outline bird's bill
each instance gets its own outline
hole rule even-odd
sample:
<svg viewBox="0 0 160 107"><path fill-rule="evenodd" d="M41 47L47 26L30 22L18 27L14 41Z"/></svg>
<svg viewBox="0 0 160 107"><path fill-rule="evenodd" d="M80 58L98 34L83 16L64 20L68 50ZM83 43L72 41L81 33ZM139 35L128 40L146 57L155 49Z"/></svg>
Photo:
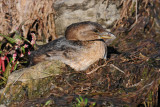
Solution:
<svg viewBox="0 0 160 107"><path fill-rule="evenodd" d="M104 33L100 33L99 36L100 39L115 39L116 37L116 36L109 32L102 32Z"/></svg>

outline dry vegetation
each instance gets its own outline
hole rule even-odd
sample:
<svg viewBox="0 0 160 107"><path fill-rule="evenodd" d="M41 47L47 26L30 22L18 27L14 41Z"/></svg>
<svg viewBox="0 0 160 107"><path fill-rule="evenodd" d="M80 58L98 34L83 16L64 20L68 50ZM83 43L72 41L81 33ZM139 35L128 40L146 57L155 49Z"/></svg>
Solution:
<svg viewBox="0 0 160 107"><path fill-rule="evenodd" d="M160 18L160 0L122 0L121 5L121 19L116 22L112 31L117 37L114 43L108 48L112 51L109 51L109 59L106 61L101 60L84 72L67 72L68 70L64 73L56 78L57 83L57 87L48 95L44 98L38 99L31 101L26 100L20 104L27 106L38 104L36 105L44 104L46 101L51 100L54 102L51 105L63 106L61 105L70 105L78 95L88 98L89 104L96 102L97 106L115 105L119 106L124 105L130 105L135 106L139 105L150 106L157 106L159 102L158 99L158 91L160 80ZM69 67L67 68L72 71Z"/></svg>

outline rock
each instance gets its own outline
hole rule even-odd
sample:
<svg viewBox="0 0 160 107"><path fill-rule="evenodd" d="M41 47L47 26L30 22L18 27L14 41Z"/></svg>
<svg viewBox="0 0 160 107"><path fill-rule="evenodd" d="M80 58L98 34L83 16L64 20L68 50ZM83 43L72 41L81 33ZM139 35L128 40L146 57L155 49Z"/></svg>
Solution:
<svg viewBox="0 0 160 107"><path fill-rule="evenodd" d="M7 107L4 105L0 105L0 107Z"/></svg>
<svg viewBox="0 0 160 107"><path fill-rule="evenodd" d="M120 18L120 9L118 9L118 8L120 4L120 0L89 0L91 1L85 0L76 0L78 1L72 0L57 0L56 2L55 0L54 6L53 4L55 10L57 14L56 13L55 19L56 33L59 35L63 35L66 27L71 24L76 22L85 21L91 21L98 22L98 23L103 25L103 27L108 28L109 28L113 25L116 20Z"/></svg>
<svg viewBox="0 0 160 107"><path fill-rule="evenodd" d="M38 98L44 95L57 86L56 85L54 82L56 80L54 79L56 75L59 75L66 70L64 70L65 64L62 63L58 61L52 61L50 62L46 61L44 62L43 62L31 67L22 69L14 72L9 76L6 87L2 90L0 92L0 104L4 104L8 106L14 102L18 102L21 101L26 98L32 100L30 99Z"/></svg>

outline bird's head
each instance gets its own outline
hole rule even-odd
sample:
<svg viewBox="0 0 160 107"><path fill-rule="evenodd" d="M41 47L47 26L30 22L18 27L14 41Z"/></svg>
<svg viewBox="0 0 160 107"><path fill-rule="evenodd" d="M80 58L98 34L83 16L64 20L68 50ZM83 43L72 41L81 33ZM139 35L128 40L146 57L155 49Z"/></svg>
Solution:
<svg viewBox="0 0 160 107"><path fill-rule="evenodd" d="M85 22L81 22L72 24L69 26L67 28L65 32L65 35L66 39L71 40L76 40L74 41L78 40L83 41L96 40L103 39L105 41L114 40L116 37L112 34L111 33L106 31L100 24L94 22L86 21Z"/></svg>

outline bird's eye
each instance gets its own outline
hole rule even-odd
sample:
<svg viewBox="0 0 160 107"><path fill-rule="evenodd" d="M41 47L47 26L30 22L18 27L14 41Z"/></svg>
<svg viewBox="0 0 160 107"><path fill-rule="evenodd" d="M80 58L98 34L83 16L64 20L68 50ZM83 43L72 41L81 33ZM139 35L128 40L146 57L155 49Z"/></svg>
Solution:
<svg viewBox="0 0 160 107"><path fill-rule="evenodd" d="M97 29L92 30L96 33L99 32Z"/></svg>

